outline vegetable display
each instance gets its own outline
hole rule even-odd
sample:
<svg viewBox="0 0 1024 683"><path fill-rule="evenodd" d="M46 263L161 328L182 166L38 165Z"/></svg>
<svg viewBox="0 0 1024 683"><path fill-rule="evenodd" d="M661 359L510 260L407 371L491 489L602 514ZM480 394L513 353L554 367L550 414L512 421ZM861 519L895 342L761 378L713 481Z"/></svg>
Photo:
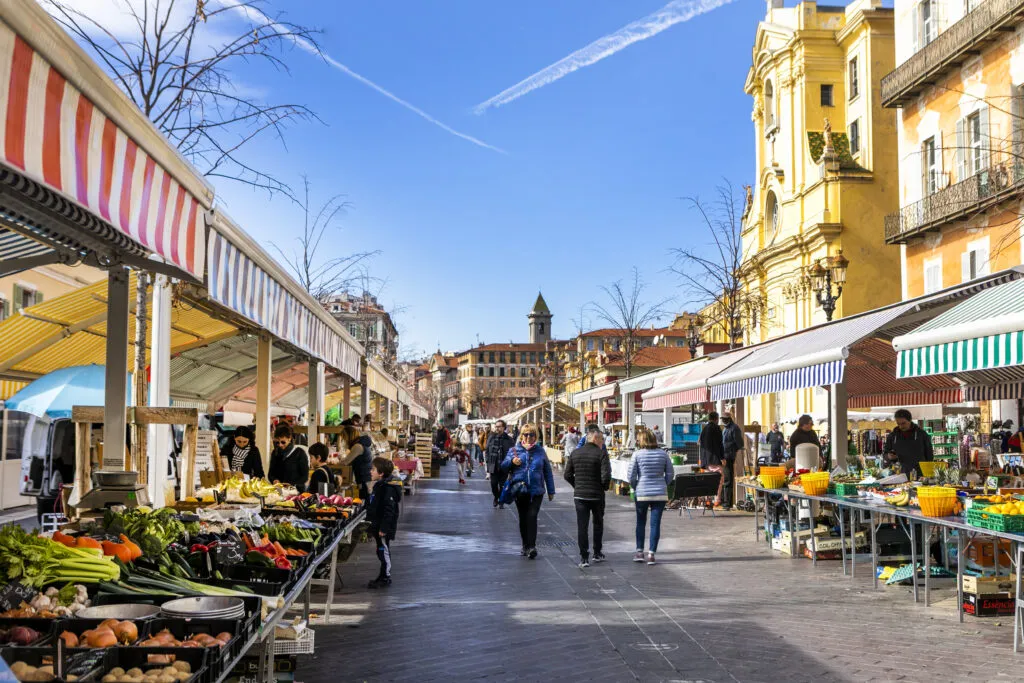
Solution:
<svg viewBox="0 0 1024 683"><path fill-rule="evenodd" d="M95 583L117 579L121 575L118 566L109 558L102 556L102 548L69 547L47 538L28 533L18 526L11 525L0 528L0 571L7 580L18 580L25 584L38 588L54 583L76 582L83 583Z"/></svg>
<svg viewBox="0 0 1024 683"><path fill-rule="evenodd" d="M165 667L151 669L145 672L139 668L131 668L126 671L121 667L114 667L101 679L102 683L172 683L188 680L192 675L191 665L187 662L179 661Z"/></svg>

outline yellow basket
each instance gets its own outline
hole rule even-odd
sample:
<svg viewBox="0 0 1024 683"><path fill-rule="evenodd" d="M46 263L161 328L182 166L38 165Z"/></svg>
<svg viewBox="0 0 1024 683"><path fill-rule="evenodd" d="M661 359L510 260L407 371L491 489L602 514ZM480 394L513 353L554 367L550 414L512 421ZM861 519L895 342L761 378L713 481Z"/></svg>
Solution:
<svg viewBox="0 0 1024 683"><path fill-rule="evenodd" d="M947 517L952 516L956 513L957 505L956 495L951 498L941 497L929 497L919 497L918 501L923 515L927 517Z"/></svg>
<svg viewBox="0 0 1024 683"><path fill-rule="evenodd" d="M827 491L830 478L830 473L826 472L821 472L817 473L809 473L801 475L800 482L803 487L805 493L809 495L824 495Z"/></svg>
<svg viewBox="0 0 1024 683"><path fill-rule="evenodd" d="M785 466L761 466L758 472L762 475L785 475L786 471Z"/></svg>
<svg viewBox="0 0 1024 683"><path fill-rule="evenodd" d="M784 473L780 474L765 474L762 468L762 473L758 476L763 487L773 489L781 488L785 482L786 476Z"/></svg>
<svg viewBox="0 0 1024 683"><path fill-rule="evenodd" d="M932 486L918 486L916 491L918 498L929 498L956 499L956 489L950 487Z"/></svg>
<svg viewBox="0 0 1024 683"><path fill-rule="evenodd" d="M948 463L943 461L927 462L918 462L918 467L920 468L921 472L924 477L934 477L937 469L943 469L947 467Z"/></svg>

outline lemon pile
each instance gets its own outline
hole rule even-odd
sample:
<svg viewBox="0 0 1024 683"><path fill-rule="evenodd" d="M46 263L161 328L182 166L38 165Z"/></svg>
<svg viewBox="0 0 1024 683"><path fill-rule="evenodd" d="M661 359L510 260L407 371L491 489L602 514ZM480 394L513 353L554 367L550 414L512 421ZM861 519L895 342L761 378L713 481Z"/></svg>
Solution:
<svg viewBox="0 0 1024 683"><path fill-rule="evenodd" d="M1024 501L1009 502L988 506L984 511L989 513L993 513L1005 515L1024 515Z"/></svg>

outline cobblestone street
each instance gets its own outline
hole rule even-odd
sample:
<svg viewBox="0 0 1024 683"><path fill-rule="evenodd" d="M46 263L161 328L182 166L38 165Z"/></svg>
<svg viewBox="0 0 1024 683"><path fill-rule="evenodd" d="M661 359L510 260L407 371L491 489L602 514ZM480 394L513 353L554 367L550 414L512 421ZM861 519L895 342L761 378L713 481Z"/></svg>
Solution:
<svg viewBox="0 0 1024 683"><path fill-rule="evenodd" d="M371 545L362 545L343 568L346 585L336 596L331 625L317 625L317 656L300 662L297 680L313 683L333 681L712 681L1024 681L1024 669L1012 650L1012 618L957 621L952 581L937 582L931 607L913 603L908 587L872 589L868 563L859 564L856 580L843 576L839 563L784 559L754 540L751 514L688 517L667 511L656 567L632 563L634 514L627 498L609 495L605 549L610 561L582 571L576 567L575 518L568 487L556 472L559 494L541 508L539 557L532 562L520 556L515 512L492 510L487 482L476 476L460 491L452 467L445 467L440 480L429 481L405 501L398 537L393 546L394 584L387 590L371 591L364 586L378 569Z"/></svg>

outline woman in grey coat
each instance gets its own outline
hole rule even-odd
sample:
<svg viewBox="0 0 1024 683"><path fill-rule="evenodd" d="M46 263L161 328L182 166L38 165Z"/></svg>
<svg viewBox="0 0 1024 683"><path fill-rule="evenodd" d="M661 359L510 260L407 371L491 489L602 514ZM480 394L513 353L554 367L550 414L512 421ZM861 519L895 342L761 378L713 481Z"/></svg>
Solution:
<svg viewBox="0 0 1024 683"><path fill-rule="evenodd" d="M629 481L635 493L637 518L636 523L636 549L633 562L646 562L649 566L655 564L655 556L660 536L661 519L668 500L667 488L674 478L674 467L668 454L658 446L657 439L649 429L640 426L637 433L637 449L632 455L628 470ZM650 530L649 551L645 554L643 550L648 513L650 511Z"/></svg>

